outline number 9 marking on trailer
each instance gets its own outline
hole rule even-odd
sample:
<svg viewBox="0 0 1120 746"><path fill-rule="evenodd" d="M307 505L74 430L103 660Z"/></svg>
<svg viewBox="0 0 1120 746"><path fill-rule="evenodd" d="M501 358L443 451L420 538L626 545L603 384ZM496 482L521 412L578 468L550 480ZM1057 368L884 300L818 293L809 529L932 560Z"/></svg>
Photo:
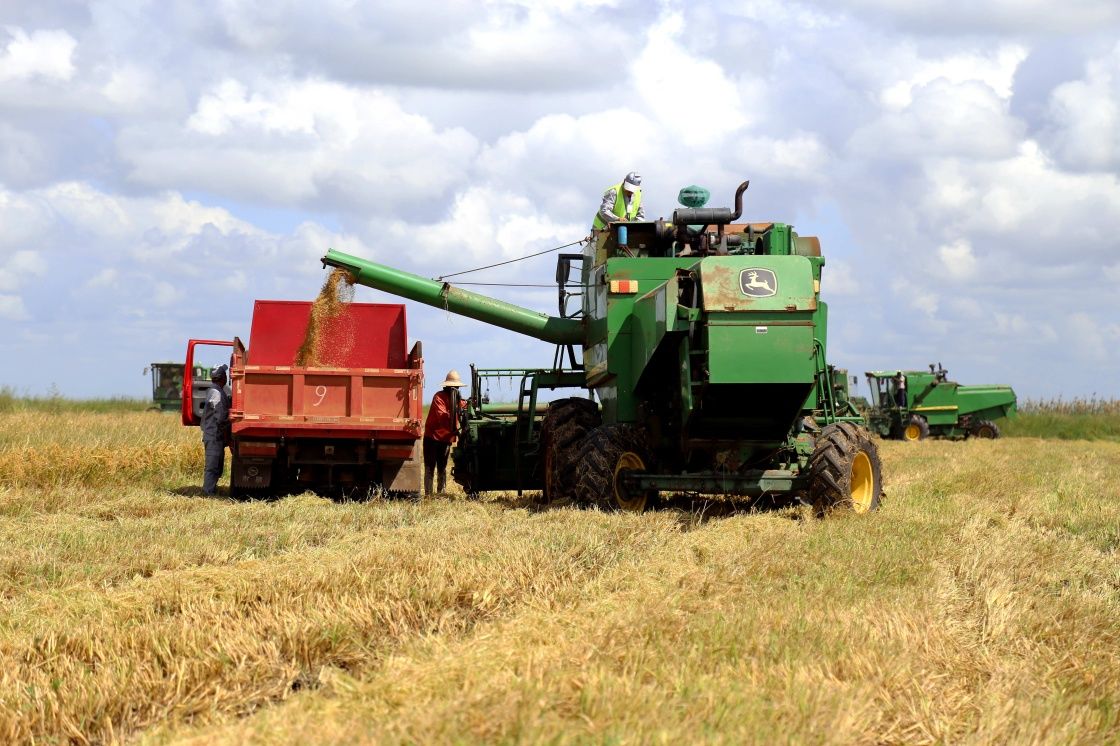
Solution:
<svg viewBox="0 0 1120 746"><path fill-rule="evenodd" d="M324 400L327 393L327 387L323 385L318 385L315 390L315 395L319 398L312 406L318 407Z"/></svg>

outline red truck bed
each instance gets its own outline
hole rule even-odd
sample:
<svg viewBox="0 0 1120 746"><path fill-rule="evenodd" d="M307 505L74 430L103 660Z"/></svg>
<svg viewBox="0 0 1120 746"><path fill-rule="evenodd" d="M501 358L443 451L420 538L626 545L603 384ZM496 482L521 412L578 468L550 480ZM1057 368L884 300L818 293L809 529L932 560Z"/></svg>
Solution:
<svg viewBox="0 0 1120 746"><path fill-rule="evenodd" d="M320 330L319 354L323 367L296 367L293 363L304 338L312 307L310 302L280 301L256 301L248 350L235 340L231 381L233 392L231 419L234 435L263 436L299 435L303 437L416 439L420 434L422 411L422 372L418 354L409 356L404 305L350 303Z"/></svg>
<svg viewBox="0 0 1120 746"><path fill-rule="evenodd" d="M351 303L343 306L338 316L324 323L318 332L317 366L295 366L314 306L310 302L256 301L248 348L239 340L189 340L185 370L191 370L196 345L233 347L230 381L232 392L230 415L232 442L231 494L283 493L306 488L344 489L349 495L376 486L391 492L418 494L420 487L420 447L423 382L423 361L419 342L408 351L404 305ZM198 425L209 381L195 393L191 379L184 386L182 417L184 425Z"/></svg>

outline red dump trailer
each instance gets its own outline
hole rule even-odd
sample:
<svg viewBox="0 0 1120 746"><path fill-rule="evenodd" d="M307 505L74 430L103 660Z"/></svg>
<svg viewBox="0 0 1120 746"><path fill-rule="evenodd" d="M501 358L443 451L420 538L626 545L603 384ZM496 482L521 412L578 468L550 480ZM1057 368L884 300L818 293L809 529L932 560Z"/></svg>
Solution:
<svg viewBox="0 0 1120 746"><path fill-rule="evenodd" d="M338 315L320 323L316 346L318 361L314 367L298 367L294 363L308 327L313 303L259 300L255 302L248 348L239 340L189 340L184 370L193 370L196 348L211 345L233 348L230 363L232 454L231 495L264 495L311 489L354 495L378 488L394 493L418 494L421 488L421 454L423 375L421 343L408 348L404 305L355 303L344 305ZM182 424L198 426L209 382L200 384L186 375L182 406Z"/></svg>

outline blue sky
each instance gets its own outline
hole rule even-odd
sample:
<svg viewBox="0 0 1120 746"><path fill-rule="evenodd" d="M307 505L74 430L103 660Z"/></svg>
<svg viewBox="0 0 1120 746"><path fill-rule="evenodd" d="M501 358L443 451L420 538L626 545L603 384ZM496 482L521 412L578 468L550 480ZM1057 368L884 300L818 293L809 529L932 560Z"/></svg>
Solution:
<svg viewBox="0 0 1120 746"><path fill-rule="evenodd" d="M329 246L431 276L549 248L584 236L602 190L632 169L644 173L647 215L670 215L679 187L700 183L725 205L739 180L750 178L745 216L793 223L801 233L819 235L827 258L822 293L831 304L830 357L855 371L944 363L961 382L1007 382L1027 397L1120 395L1120 76L1120 6L1112 0L870 0L653 3L606 0L455 2L116 1L0 3L0 323L0 384L39 394L53 385L72 396L149 394L142 370L151 361L181 359L187 338L246 336L254 298L312 299L324 277L318 258ZM548 364L550 347L431 309L409 306L410 337L424 340L431 389L451 367ZM549 255L469 278L494 282L549 282L554 260ZM495 294L549 312L556 302L551 290L505 289ZM389 302L389 297L361 288L356 299Z"/></svg>

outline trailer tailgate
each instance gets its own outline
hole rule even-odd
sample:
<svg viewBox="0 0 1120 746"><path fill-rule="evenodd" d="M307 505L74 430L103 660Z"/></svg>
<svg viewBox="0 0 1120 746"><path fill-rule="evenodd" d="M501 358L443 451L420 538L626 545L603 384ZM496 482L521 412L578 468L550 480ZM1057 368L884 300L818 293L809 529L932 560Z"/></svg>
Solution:
<svg viewBox="0 0 1120 746"><path fill-rule="evenodd" d="M233 370L234 408L231 412L232 427L234 434L249 435L282 434L282 430L314 437L371 437L395 439L414 439L420 435L422 404L422 373L417 369L363 368L299 368L291 366L246 365Z"/></svg>

